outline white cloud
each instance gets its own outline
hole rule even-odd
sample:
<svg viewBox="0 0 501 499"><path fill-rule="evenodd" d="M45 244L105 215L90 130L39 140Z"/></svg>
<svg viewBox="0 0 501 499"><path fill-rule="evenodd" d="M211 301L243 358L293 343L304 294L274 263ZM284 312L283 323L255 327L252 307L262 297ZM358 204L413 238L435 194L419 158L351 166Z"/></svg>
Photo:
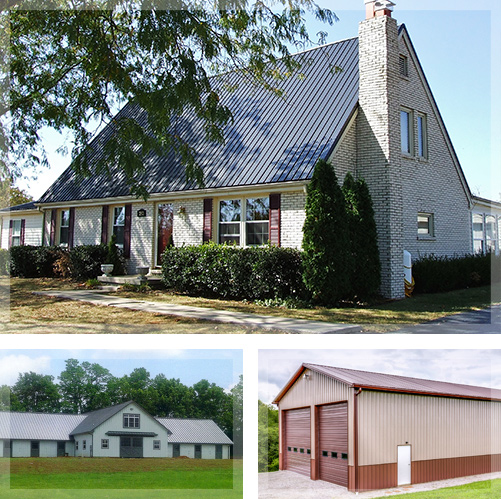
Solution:
<svg viewBox="0 0 501 499"><path fill-rule="evenodd" d="M32 371L39 373L50 371L51 358L47 356L43 356L31 358L25 355L7 355L0 358L0 385L5 384L11 386L16 382L20 373Z"/></svg>

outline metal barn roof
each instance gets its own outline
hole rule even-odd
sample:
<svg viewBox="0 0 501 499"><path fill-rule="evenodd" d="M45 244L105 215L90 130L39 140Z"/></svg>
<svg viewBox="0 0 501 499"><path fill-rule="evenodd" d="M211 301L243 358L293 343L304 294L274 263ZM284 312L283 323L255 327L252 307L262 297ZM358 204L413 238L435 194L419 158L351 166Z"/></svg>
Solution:
<svg viewBox="0 0 501 499"><path fill-rule="evenodd" d="M196 161L203 168L206 188L256 185L309 179L318 158L327 159L357 106L359 81L358 58L358 38L353 38L302 52L294 56L302 65L294 74L278 83L285 96L280 97L251 82L237 71L217 77L217 84L221 92L221 102L232 110L234 121L225 128L225 144L219 145L208 142L199 120L187 113L176 120L172 127L197 151ZM73 200L96 199L130 195L123 172L115 169L110 178L101 174L79 179L70 166L40 199L41 203L63 202ZM139 178L151 194L199 189L195 182L186 182L184 167L177 156L171 153L163 156L149 154L145 159L146 173ZM102 146L113 131L113 125L108 125L93 142L89 149L89 165L95 164ZM137 106L127 104L116 117L135 117L143 126L147 126L146 114ZM236 90L227 89L235 86Z"/></svg>
<svg viewBox="0 0 501 499"><path fill-rule="evenodd" d="M93 432L95 428L127 406L133 402L129 401L124 403L109 407L94 411L84 414L85 418L80 424L71 431L70 435L74 435L84 433L88 433Z"/></svg>
<svg viewBox="0 0 501 499"><path fill-rule="evenodd" d="M70 432L87 417L83 415L55 414L31 413L8 412L0 412L0 439L53 440L65 441L70 440Z"/></svg>
<svg viewBox="0 0 501 499"><path fill-rule="evenodd" d="M494 400L501 400L501 390L446 382L422 379L410 377L363 371L304 363L277 396L273 403L278 403L288 390L306 369L319 373L337 380L350 386L364 389L408 393L445 396L459 398Z"/></svg>
<svg viewBox="0 0 501 499"><path fill-rule="evenodd" d="M225 433L217 426L215 422L211 420L191 419L157 418L158 421L169 430L172 434L169 438L169 443L183 443L206 444L231 444L233 443Z"/></svg>

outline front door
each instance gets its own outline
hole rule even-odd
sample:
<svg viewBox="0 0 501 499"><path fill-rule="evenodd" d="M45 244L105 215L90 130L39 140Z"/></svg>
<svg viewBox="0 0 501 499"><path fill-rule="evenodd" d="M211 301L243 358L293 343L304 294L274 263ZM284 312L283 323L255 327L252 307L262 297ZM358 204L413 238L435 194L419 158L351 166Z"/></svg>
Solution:
<svg viewBox="0 0 501 499"><path fill-rule="evenodd" d="M203 447L200 445L195 445L195 453L194 457L197 459L201 459L202 455L201 447Z"/></svg>
<svg viewBox="0 0 501 499"><path fill-rule="evenodd" d="M411 446L407 445L402 446L398 446L398 486L402 485L411 484Z"/></svg>
<svg viewBox="0 0 501 499"><path fill-rule="evenodd" d="M173 223L173 205L170 203L158 205L158 211L157 220L158 224L157 245L157 265L161 266L161 256L168 245L172 245Z"/></svg>
<svg viewBox="0 0 501 499"><path fill-rule="evenodd" d="M63 441L58 441L57 444L57 456L60 457L65 456L65 442Z"/></svg>
<svg viewBox="0 0 501 499"><path fill-rule="evenodd" d="M120 439L120 458L143 458L143 437L137 437L122 436Z"/></svg>
<svg viewBox="0 0 501 499"><path fill-rule="evenodd" d="M180 444L173 444L173 457L180 457Z"/></svg>
<svg viewBox="0 0 501 499"><path fill-rule="evenodd" d="M215 452L215 458L218 459L222 459L222 445L216 445Z"/></svg>
<svg viewBox="0 0 501 499"><path fill-rule="evenodd" d="M31 451L30 456L33 457L39 457L39 441L31 441Z"/></svg>

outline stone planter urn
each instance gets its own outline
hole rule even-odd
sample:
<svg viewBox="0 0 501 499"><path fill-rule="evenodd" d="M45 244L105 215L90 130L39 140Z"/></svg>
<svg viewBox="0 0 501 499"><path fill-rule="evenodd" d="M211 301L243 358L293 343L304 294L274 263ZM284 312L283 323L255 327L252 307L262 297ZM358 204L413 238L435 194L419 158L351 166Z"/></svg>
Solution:
<svg viewBox="0 0 501 499"><path fill-rule="evenodd" d="M145 281L147 280L145 276L147 275L150 269L147 267L140 266L136 268L137 275L138 273L140 277L140 281Z"/></svg>
<svg viewBox="0 0 501 499"><path fill-rule="evenodd" d="M109 277L111 274L113 270L114 265L112 264L101 264L101 266L100 267L104 277Z"/></svg>

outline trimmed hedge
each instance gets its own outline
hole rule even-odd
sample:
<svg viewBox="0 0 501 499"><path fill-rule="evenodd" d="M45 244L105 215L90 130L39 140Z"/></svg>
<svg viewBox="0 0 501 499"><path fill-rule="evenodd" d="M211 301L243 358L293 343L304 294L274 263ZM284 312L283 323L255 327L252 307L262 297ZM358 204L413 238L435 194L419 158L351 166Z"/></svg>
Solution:
<svg viewBox="0 0 501 499"><path fill-rule="evenodd" d="M302 260L300 251L288 248L268 247L259 247L241 248L234 246L210 243L199 246L167 247L162 257L162 280L167 288L180 292L199 296L253 300L258 299L295 297L299 298L305 296L305 288L302 281Z"/></svg>
<svg viewBox="0 0 501 499"><path fill-rule="evenodd" d="M77 280L85 280L97 277L102 274L100 267L107 257L109 249L106 245L86 245L74 247L70 250L56 246L18 246L10 248L10 276L27 278L42 277L70 277ZM117 265L115 263L114 274L121 275L125 273L125 260L120 252Z"/></svg>
<svg viewBox="0 0 501 499"><path fill-rule="evenodd" d="M0 249L0 275L8 275L9 273L9 266L10 268L9 261L9 251L5 249Z"/></svg>
<svg viewBox="0 0 501 499"><path fill-rule="evenodd" d="M499 270L501 262L501 257L488 254L473 254L469 255L450 257L443 256L439 257L434 255L427 256L413 262L413 275L415 282L415 293L434 293L487 285L491 284L491 275L496 276L495 281L499 280L500 276Z"/></svg>

